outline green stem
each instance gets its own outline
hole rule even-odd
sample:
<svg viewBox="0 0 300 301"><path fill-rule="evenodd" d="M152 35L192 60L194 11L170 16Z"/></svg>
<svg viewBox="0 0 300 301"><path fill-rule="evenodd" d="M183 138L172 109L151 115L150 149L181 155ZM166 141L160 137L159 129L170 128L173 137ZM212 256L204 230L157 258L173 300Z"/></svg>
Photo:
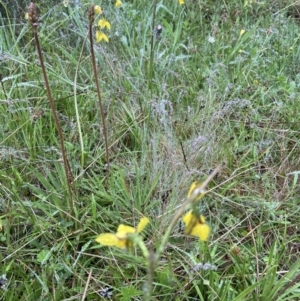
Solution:
<svg viewBox="0 0 300 301"><path fill-rule="evenodd" d="M148 79L148 87L151 88L152 86L153 79L154 65L154 33L156 14L157 0L154 0L153 8L152 23L152 28L151 26L152 32L151 37L150 56L149 68Z"/></svg>
<svg viewBox="0 0 300 301"><path fill-rule="evenodd" d="M77 85L78 71L80 64L81 59L84 48L84 44L86 43L83 43L78 62L75 73L74 86L74 99L75 107L76 119L78 128L79 138L81 150L81 167L84 168L84 162L85 156L84 145L81 127L79 112L78 106L76 88L77 90ZM86 35L84 42L86 42L87 37Z"/></svg>
<svg viewBox="0 0 300 301"><path fill-rule="evenodd" d="M97 70L95 56L94 52L93 39L92 23L90 20L89 27L89 33L90 43L91 53L92 63L95 81L97 92L98 100L102 122L103 132L105 143L106 162L107 166L107 171L109 171L109 161L108 144L107 133L105 119L104 110L103 110L101 93L97 75Z"/></svg>

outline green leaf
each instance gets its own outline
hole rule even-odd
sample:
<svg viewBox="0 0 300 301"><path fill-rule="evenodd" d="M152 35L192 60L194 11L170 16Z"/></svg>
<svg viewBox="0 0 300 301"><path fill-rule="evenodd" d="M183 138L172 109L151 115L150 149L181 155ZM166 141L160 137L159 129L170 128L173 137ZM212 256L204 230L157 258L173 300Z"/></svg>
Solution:
<svg viewBox="0 0 300 301"><path fill-rule="evenodd" d="M37 261L42 264L42 265L46 263L46 261L50 258L51 254L51 250L47 249L45 249L41 251L37 256Z"/></svg>

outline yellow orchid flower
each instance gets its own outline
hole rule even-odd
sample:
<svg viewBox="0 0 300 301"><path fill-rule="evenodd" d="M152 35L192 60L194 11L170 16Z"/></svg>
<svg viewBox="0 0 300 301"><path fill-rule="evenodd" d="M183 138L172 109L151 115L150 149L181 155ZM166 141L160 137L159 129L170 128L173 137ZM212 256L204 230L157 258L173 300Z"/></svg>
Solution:
<svg viewBox="0 0 300 301"><path fill-rule="evenodd" d="M117 0L115 4L116 7L120 7L122 4L123 3L119 0Z"/></svg>
<svg viewBox="0 0 300 301"><path fill-rule="evenodd" d="M103 40L107 42L109 42L109 40L106 34L105 34L101 31L96 31L96 40L97 42L101 42Z"/></svg>
<svg viewBox="0 0 300 301"><path fill-rule="evenodd" d="M196 202L200 200L206 193L205 189L203 189L201 188L202 184L201 182L193 182L191 186L190 187L187 197L190 198L191 198Z"/></svg>
<svg viewBox="0 0 300 301"><path fill-rule="evenodd" d="M110 30L111 28L111 26L109 22L105 19L100 19L98 23L98 26L103 29L103 28L107 27L106 28Z"/></svg>
<svg viewBox="0 0 300 301"><path fill-rule="evenodd" d="M102 14L102 8L100 6L96 5L95 7L94 5L94 10L95 14L100 15L98 14Z"/></svg>
<svg viewBox="0 0 300 301"><path fill-rule="evenodd" d="M205 217L201 215L197 215L192 211L194 210L191 210L183 216L183 221L185 225L185 234L187 234L193 236L199 237L200 240L205 241L208 239L210 232L210 227L206 224Z"/></svg>
<svg viewBox="0 0 300 301"><path fill-rule="evenodd" d="M136 228L122 224L120 224L115 234L107 233L100 234L95 240L99 243L105 246L112 246L120 248L125 248L131 245L131 242L128 235L136 233L139 234L144 229L149 222L149 219L146 217L142 217L137 227L138 228Z"/></svg>

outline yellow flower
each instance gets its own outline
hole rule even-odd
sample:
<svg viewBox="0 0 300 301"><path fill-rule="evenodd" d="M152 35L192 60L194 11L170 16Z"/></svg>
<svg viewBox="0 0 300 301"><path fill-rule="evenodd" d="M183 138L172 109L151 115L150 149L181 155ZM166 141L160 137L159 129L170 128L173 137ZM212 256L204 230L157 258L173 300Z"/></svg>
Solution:
<svg viewBox="0 0 300 301"><path fill-rule="evenodd" d="M179 4L179 5L183 5L185 3L184 0L178 0Z"/></svg>
<svg viewBox="0 0 300 301"><path fill-rule="evenodd" d="M98 26L101 28L105 28L105 27L110 30L111 28L111 26L109 22L105 19L100 19L98 23Z"/></svg>
<svg viewBox="0 0 300 301"><path fill-rule="evenodd" d="M251 5L253 1L251 0L250 1L246 1L244 5L245 8L249 3Z"/></svg>
<svg viewBox="0 0 300 301"><path fill-rule="evenodd" d="M245 29L242 29L240 32L240 36L241 36L245 33Z"/></svg>
<svg viewBox="0 0 300 301"><path fill-rule="evenodd" d="M94 240L99 243L105 246L112 246L120 248L125 248L131 245L131 242L129 238L129 235L135 233L140 233L146 226L149 222L149 219L146 217L142 217L137 227L137 228L120 224L117 230L116 234L106 233L101 234Z"/></svg>
<svg viewBox="0 0 300 301"><path fill-rule="evenodd" d="M94 5L94 10L95 14L100 15L98 14L102 14L102 8L100 6L96 5L95 7Z"/></svg>
<svg viewBox="0 0 300 301"><path fill-rule="evenodd" d="M149 218L145 217L142 217L140 220L140 221L137 227L137 233L138 233L142 232L149 222Z"/></svg>
<svg viewBox="0 0 300 301"><path fill-rule="evenodd" d="M201 239L199 240L205 241L207 240L210 232L210 228L206 223L204 216L200 215L195 215L195 213L191 210L183 216L183 221L185 225L185 234L198 237Z"/></svg>
<svg viewBox="0 0 300 301"><path fill-rule="evenodd" d="M202 183L197 182L193 182L190 188L187 196L188 198L192 198L194 201L198 201L204 196L206 192L205 189L201 189Z"/></svg>
<svg viewBox="0 0 300 301"><path fill-rule="evenodd" d="M101 31L96 31L96 41L99 42L102 40L107 41L105 42L109 42L109 40L106 34L105 34Z"/></svg>
<svg viewBox="0 0 300 301"><path fill-rule="evenodd" d="M29 18L29 14L27 13L29 12L25 13L25 19L28 20Z"/></svg>
<svg viewBox="0 0 300 301"><path fill-rule="evenodd" d="M115 4L116 7L120 7L122 4L123 3L119 0L117 0Z"/></svg>

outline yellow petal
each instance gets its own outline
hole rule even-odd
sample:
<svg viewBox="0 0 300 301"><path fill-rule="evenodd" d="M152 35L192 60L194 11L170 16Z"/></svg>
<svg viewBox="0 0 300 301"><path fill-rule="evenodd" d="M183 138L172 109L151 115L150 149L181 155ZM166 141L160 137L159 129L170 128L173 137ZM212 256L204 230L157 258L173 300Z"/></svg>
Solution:
<svg viewBox="0 0 300 301"><path fill-rule="evenodd" d="M103 233L96 237L95 241L105 246L117 246L119 242L119 240L115 234L107 233Z"/></svg>
<svg viewBox="0 0 300 301"><path fill-rule="evenodd" d="M116 7L120 7L122 4L123 3L119 0L117 0L115 4Z"/></svg>
<svg viewBox="0 0 300 301"><path fill-rule="evenodd" d="M190 188L187 196L188 198L192 198L195 201L199 201L205 194L206 193L204 189L201 189L202 183L197 182L193 182Z"/></svg>
<svg viewBox="0 0 300 301"><path fill-rule="evenodd" d="M98 23L98 26L101 28L105 28L105 27L110 30L111 29L111 25L110 24L107 20L103 19L100 19Z"/></svg>
<svg viewBox="0 0 300 301"><path fill-rule="evenodd" d="M105 42L109 42L108 38L104 33L100 31L96 31L96 41L99 42L102 40L107 41Z"/></svg>
<svg viewBox="0 0 300 301"><path fill-rule="evenodd" d="M240 32L240 36L242 36L245 32L245 30L243 28Z"/></svg>
<svg viewBox="0 0 300 301"><path fill-rule="evenodd" d="M202 215L201 214L198 218L198 222L201 224L205 224L206 221L204 216Z"/></svg>
<svg viewBox="0 0 300 301"><path fill-rule="evenodd" d="M103 33L103 35L102 33L103 39L104 41L109 42L109 40L107 36Z"/></svg>
<svg viewBox="0 0 300 301"><path fill-rule="evenodd" d="M94 10L95 14L99 15L100 14L102 13L102 8L100 6L96 5L95 7L94 5Z"/></svg>
<svg viewBox="0 0 300 301"><path fill-rule="evenodd" d="M192 214L192 210L189 211L189 212L185 214L183 218L183 221L185 224L186 227L190 222L193 216Z"/></svg>
<svg viewBox="0 0 300 301"><path fill-rule="evenodd" d="M210 227L206 224L205 217L201 215L200 216L196 216L191 209L183 218L183 221L185 225L185 234L186 234L199 237L201 240L206 241L209 235L210 231Z"/></svg>
<svg viewBox="0 0 300 301"><path fill-rule="evenodd" d="M191 210L183 216L183 221L185 225L185 234L189 234L190 235L193 229L197 224L198 222L198 217L194 215L192 210Z"/></svg>
<svg viewBox="0 0 300 301"><path fill-rule="evenodd" d="M178 0L179 4L182 5L184 4L184 0Z"/></svg>
<svg viewBox="0 0 300 301"><path fill-rule="evenodd" d="M133 233L137 232L136 231L136 229L134 227L128 226L121 224L120 224L117 230L117 234L116 232L117 237L122 238L126 238L128 234Z"/></svg>
<svg viewBox="0 0 300 301"><path fill-rule="evenodd" d="M118 241L116 245L115 246L122 249L122 248L126 248L128 243L128 240L126 239L118 239Z"/></svg>
<svg viewBox="0 0 300 301"><path fill-rule="evenodd" d="M190 234L190 235L199 237L201 239L199 240L206 241L208 239L210 232L210 227L206 224L196 224L198 225L194 226Z"/></svg>
<svg viewBox="0 0 300 301"><path fill-rule="evenodd" d="M145 217L142 217L140 220L140 221L137 227L137 233L140 233L142 230L143 232L143 230L149 222L149 218Z"/></svg>
<svg viewBox="0 0 300 301"><path fill-rule="evenodd" d="M28 20L29 18L29 14L27 13L29 12L25 13L25 19Z"/></svg>

